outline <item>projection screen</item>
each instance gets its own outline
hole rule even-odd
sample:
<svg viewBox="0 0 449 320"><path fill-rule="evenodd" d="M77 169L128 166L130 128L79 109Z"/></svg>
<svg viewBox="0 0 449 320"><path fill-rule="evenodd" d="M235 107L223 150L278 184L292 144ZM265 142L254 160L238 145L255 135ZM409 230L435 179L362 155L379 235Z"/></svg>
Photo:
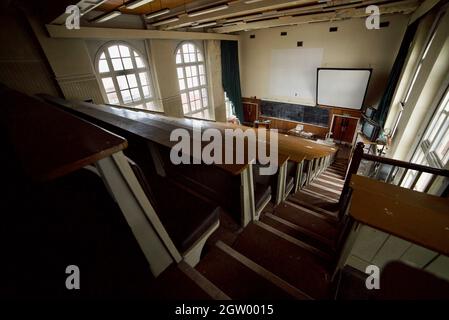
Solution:
<svg viewBox="0 0 449 320"><path fill-rule="evenodd" d="M361 109L363 104L369 81L372 69L354 69L332 68L317 68L317 104L321 105L354 109Z"/></svg>

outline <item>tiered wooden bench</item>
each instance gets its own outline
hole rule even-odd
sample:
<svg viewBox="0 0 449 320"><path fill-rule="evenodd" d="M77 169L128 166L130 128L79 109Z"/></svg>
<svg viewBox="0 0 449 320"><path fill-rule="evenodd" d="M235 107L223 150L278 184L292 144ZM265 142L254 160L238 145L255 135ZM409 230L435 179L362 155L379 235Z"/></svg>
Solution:
<svg viewBox="0 0 449 320"><path fill-rule="evenodd" d="M115 107L63 100L58 98L42 95L41 97L97 124L125 136L130 140L127 134L135 136L147 141L146 149L150 143L152 160L155 164L157 172L190 187L229 211L244 226L252 220L257 220L258 216L271 197L271 181L265 184L253 179L254 171L252 163L257 163L257 159L246 159L244 164L215 164L211 166L199 165L173 165L169 159L170 149L178 142L170 141L170 134L174 129L181 128L188 130L192 134L192 127L201 123L202 129L214 128L222 131L227 128L239 128L248 129L247 127L237 126L198 120L173 118L136 111L131 111ZM280 167L286 166L288 157L282 154L278 154L278 163ZM284 184L285 180L277 178L275 182ZM278 190L285 191L285 186L281 185ZM142 167L144 163L138 163ZM130 157L136 161L135 157Z"/></svg>

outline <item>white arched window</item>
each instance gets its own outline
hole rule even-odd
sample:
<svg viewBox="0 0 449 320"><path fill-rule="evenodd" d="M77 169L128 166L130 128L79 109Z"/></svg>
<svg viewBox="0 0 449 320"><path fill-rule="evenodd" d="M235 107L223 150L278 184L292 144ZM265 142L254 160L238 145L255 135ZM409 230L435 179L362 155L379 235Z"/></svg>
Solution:
<svg viewBox="0 0 449 320"><path fill-rule="evenodd" d="M114 43L106 46L99 52L97 62L97 68L108 103L115 104L156 111L161 111L155 100L154 89L151 76L144 57L131 47L124 43Z"/></svg>
<svg viewBox="0 0 449 320"><path fill-rule="evenodd" d="M197 45L186 41L179 46L176 52L177 75L180 90L184 115L199 118L210 119L206 74L204 57Z"/></svg>

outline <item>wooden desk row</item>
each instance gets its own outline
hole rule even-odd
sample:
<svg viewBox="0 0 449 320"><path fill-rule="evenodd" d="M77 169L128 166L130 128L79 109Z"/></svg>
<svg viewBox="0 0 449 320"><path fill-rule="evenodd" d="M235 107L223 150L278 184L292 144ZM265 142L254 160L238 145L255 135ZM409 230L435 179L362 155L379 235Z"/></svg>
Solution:
<svg viewBox="0 0 449 320"><path fill-rule="evenodd" d="M116 107L72 101L68 102L64 100L47 96L40 96L43 98L66 108L84 117L125 130L154 143L169 148L178 143L170 140L170 135L173 130L179 128L186 129L192 138L192 127L201 125L202 129L214 128L222 132L226 129L240 129L245 132L250 127L215 122L181 118L173 118L141 111L132 111ZM330 163L331 156L335 153L336 149L321 145L302 139L282 135L278 135L279 141L279 149L278 158L279 172L277 176L276 199L277 204L287 196L285 186L287 179L287 160L295 162L297 167L295 179L295 191L299 188L302 171L305 169L316 172L324 167L326 163ZM262 208L255 208L254 189L256 185L253 176L253 164L257 163L257 159L249 159L245 153L245 164L219 164L215 166L234 176L239 176L241 189L240 202L241 222L244 227L250 220L257 220ZM201 142L203 146L208 143ZM303 164L307 161L307 166Z"/></svg>

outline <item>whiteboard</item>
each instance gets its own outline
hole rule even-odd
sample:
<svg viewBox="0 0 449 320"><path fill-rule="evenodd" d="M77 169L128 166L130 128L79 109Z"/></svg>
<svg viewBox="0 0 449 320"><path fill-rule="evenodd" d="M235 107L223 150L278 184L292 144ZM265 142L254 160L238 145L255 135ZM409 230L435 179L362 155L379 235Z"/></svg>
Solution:
<svg viewBox="0 0 449 320"><path fill-rule="evenodd" d="M323 54L323 48L295 48L293 49L275 49L271 51L271 65L268 84L270 94L269 98L282 101L290 101L313 105L316 105L316 71L321 65Z"/></svg>
<svg viewBox="0 0 449 320"><path fill-rule="evenodd" d="M339 107L354 109L360 109L362 106L369 81L371 73L371 69L344 69L320 68L317 72L318 81L317 96L317 104L321 105Z"/></svg>

